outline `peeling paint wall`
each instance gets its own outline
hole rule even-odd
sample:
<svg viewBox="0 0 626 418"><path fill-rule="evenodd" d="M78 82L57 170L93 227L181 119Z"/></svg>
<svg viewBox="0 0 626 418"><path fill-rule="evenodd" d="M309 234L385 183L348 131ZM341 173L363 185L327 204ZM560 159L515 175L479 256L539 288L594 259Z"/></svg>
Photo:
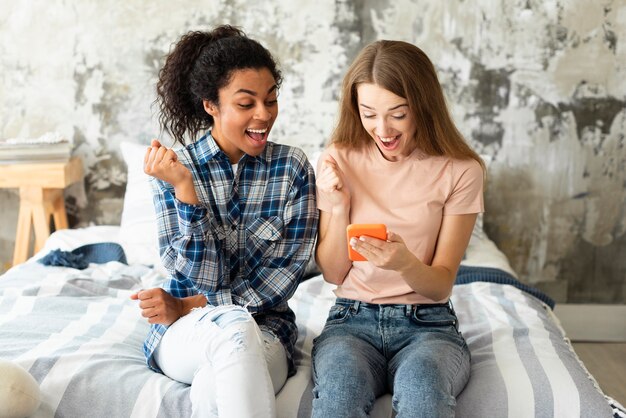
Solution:
<svg viewBox="0 0 626 418"><path fill-rule="evenodd" d="M240 0L99 2L41 1L14 2L0 1L0 138L37 136L53 129L73 138L87 170L85 187L73 186L66 193L71 225L119 223L126 178L125 167L119 154L119 142L128 140L143 143L160 134L153 111L155 77L171 44L188 30L209 28L218 23L236 24L266 45L278 57L285 76L280 98L281 113L272 135L275 141L297 145L310 154L322 148L334 124L339 83L347 66L362 46L376 39L402 39L419 45L434 61L459 128L479 152L490 157L485 222L487 232L510 259L521 279L547 291L559 301L598 303L624 303L626 299L626 152L624 147L626 127L626 0L603 1L585 0L458 0L454 1L400 0L315 0L251 2ZM5 215L0 232L0 259L4 264L11 260L18 200L16 190L1 190L0 208Z"/></svg>

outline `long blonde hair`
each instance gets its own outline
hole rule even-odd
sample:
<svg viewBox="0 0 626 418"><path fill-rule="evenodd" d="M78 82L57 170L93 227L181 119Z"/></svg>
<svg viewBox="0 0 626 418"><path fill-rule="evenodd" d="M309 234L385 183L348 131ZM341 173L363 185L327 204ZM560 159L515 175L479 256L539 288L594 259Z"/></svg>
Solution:
<svg viewBox="0 0 626 418"><path fill-rule="evenodd" d="M433 64L424 52L416 46L406 42L399 41L379 40L365 47L358 55L349 68L343 80L342 87L338 122L332 134L330 142L340 147L359 148L370 142L370 137L363 127L358 108L357 86L362 83L373 83L407 100L416 122L417 128L414 140L418 148L428 155L438 156L443 155L459 159L473 159L479 162L484 169L484 163L477 153L470 148L453 122L448 110L443 92Z"/></svg>

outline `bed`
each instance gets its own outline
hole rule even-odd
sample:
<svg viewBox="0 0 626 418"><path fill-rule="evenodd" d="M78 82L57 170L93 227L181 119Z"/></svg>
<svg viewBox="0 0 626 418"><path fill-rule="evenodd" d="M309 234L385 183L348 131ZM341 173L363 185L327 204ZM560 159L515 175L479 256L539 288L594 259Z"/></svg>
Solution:
<svg viewBox="0 0 626 418"><path fill-rule="evenodd" d="M145 365L142 344L149 327L136 305L129 297L136 289L157 286L164 280L164 273L158 264L153 217L146 209L150 196L135 155L142 152L143 146L123 143L122 150L130 169L121 226L96 226L54 232L41 251L25 263L14 267L0 277L0 359L10 360L29 372L40 387L42 402L32 417L181 417L190 415L189 387L149 370ZM479 221L472 236L452 297L462 330L472 354L471 378L456 402L458 417L624 417L623 407L605 395L577 357L552 311L550 298L518 281L505 256L485 234ZM332 286L325 283L320 275L313 274L299 286L289 304L296 313L299 335L296 350L297 372L277 395L278 417L309 417L311 406L311 351L313 338L320 333L333 300ZM38 260L54 249L71 250L87 243L114 242L123 246L128 264L117 261L90 265L85 269L43 265ZM385 395L376 402L372 417L392 417L390 395Z"/></svg>

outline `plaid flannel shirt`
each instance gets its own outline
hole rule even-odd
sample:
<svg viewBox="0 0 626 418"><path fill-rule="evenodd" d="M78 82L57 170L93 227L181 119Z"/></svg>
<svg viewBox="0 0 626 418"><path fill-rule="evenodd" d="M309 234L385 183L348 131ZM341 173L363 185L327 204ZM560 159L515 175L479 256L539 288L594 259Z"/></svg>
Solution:
<svg viewBox="0 0 626 418"><path fill-rule="evenodd" d="M295 371L292 357L297 335L295 316L287 304L304 274L307 263L312 254L317 230L318 214L315 199L315 181L313 168L301 149L268 142L263 153L255 158L245 154L237 165L237 172L233 173L230 161L217 145L209 132L200 139L177 152L180 161L191 170L200 205L190 205L177 200L172 186L160 180L152 179L158 227L161 259L170 276L164 285L166 291L178 298L200 294L205 296L210 305L234 304L247 307L260 327L274 333L285 346L291 373ZM160 371L152 355L168 326L154 324L144 344L148 365L156 371Z"/></svg>

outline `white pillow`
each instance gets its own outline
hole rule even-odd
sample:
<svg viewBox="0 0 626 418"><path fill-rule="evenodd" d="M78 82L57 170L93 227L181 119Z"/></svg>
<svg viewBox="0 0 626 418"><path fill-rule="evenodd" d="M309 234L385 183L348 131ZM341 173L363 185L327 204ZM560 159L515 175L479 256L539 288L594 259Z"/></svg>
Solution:
<svg viewBox="0 0 626 418"><path fill-rule="evenodd" d="M160 266L160 260L158 246L158 236L156 214L154 207L152 190L149 182L151 177L143 172L143 163L147 145L128 142L122 142L120 145L123 158L128 168L127 181L121 220L119 240L126 254L129 264L140 264Z"/></svg>
<svg viewBox="0 0 626 418"><path fill-rule="evenodd" d="M22 418L30 416L39 408L41 401L41 396L40 389L37 382L28 372L18 365L12 362L0 359L0 417L7 418Z"/></svg>
<svg viewBox="0 0 626 418"><path fill-rule="evenodd" d="M484 224L484 213L480 213L477 218L467 250L461 264L472 266L498 268L511 274L512 276L517 277L516 273L512 268L507 257L487 235L483 228ZM492 156L488 155L479 155L484 161L487 171L492 160Z"/></svg>

